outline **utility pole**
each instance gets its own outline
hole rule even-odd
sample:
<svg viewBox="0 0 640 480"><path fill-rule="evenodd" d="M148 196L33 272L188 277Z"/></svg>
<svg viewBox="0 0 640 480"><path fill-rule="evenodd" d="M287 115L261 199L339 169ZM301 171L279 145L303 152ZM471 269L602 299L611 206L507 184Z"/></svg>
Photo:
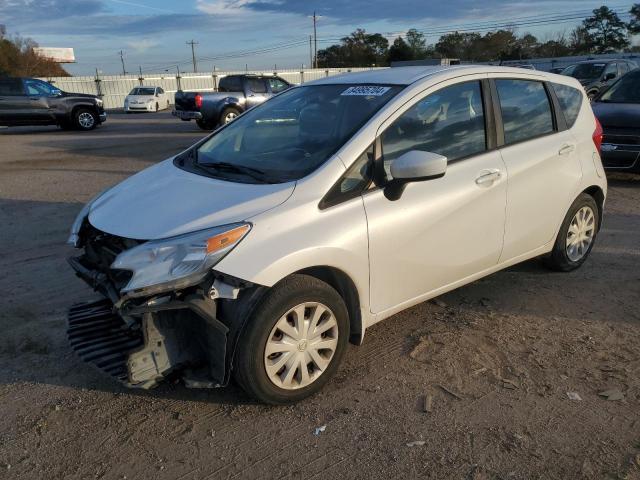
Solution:
<svg viewBox="0 0 640 480"><path fill-rule="evenodd" d="M312 37L310 34L309 39L309 46L310 52L309 50L310 55L310 59L309 66L312 67L313 67L313 54L312 41Z"/></svg>
<svg viewBox="0 0 640 480"><path fill-rule="evenodd" d="M191 46L192 51L192 55L193 69L194 73L197 73L197 64L195 54L195 45L198 45L198 42L196 42L192 39L191 41L187 42L186 43L186 44Z"/></svg>
<svg viewBox="0 0 640 480"><path fill-rule="evenodd" d="M313 17L313 24L314 34L313 32L314 38L314 68L317 68L318 64L317 59L317 31L316 27L317 21L316 13L314 10Z"/></svg>
<svg viewBox="0 0 640 480"><path fill-rule="evenodd" d="M124 75L126 75L126 72L124 60L124 53L121 49L119 52L119 53L122 65L123 76Z"/></svg>

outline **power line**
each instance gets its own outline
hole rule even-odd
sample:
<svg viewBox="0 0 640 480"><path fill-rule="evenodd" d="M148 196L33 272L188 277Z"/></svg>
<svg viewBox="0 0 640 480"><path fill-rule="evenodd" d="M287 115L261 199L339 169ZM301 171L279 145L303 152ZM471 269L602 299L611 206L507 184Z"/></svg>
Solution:
<svg viewBox="0 0 640 480"><path fill-rule="evenodd" d="M417 31L429 36L440 35L455 32L482 32L495 30L503 28L514 28L532 26L543 24L560 24L582 19L591 14L592 10L575 10L559 14L551 14L517 17L507 21L488 21L451 25L446 28L434 29L423 27ZM312 39L306 37L303 39L291 40L258 49L242 51L234 51L213 56L207 56L197 57L202 61L227 60L247 57L280 50L295 48L305 44ZM313 48L315 58L311 58L313 64L317 64L317 43L327 43L339 41L349 35L317 37L317 30L314 28ZM196 57L192 45L192 62L175 62L171 64L156 64L144 70L148 71L157 68L167 69L173 67L194 63L194 72L195 70ZM626 15L630 7L617 7L612 9L615 13ZM406 32L381 32L385 36L391 36L400 35ZM314 13L314 27L320 16Z"/></svg>

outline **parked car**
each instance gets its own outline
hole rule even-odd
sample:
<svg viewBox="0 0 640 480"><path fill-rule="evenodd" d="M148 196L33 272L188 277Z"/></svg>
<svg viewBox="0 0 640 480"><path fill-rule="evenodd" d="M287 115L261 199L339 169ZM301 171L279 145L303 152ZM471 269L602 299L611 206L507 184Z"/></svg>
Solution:
<svg viewBox="0 0 640 480"><path fill-rule="evenodd" d="M137 112L155 112L169 108L170 104L170 100L165 92L161 87L147 86L140 86L132 89L130 93L125 97L124 104L124 110L126 113Z"/></svg>
<svg viewBox="0 0 640 480"><path fill-rule="evenodd" d="M531 70L536 70L535 66L531 64L515 64L511 65L508 65L515 68L521 68Z"/></svg>
<svg viewBox="0 0 640 480"><path fill-rule="evenodd" d="M175 95L175 109L172 114L185 121L195 119L198 126L205 130L210 130L231 121L246 110L260 104L270 97L287 89L291 86L288 82L277 76L245 75L229 75L220 79L218 92L188 92L178 91Z"/></svg>
<svg viewBox="0 0 640 480"><path fill-rule="evenodd" d="M571 78L520 69L488 66L402 67L335 76L294 87L243 114L187 150L133 176L90 201L75 219L69 240L81 253L69 261L79 276L106 298L100 302L76 305L70 310L68 337L78 355L133 387L150 388L169 376L183 378L188 387L226 386L232 374L247 392L264 403L283 404L297 401L319 390L336 371L350 341L360 345L368 327L400 311L519 262L543 255L549 267L566 272L580 267L589 255L600 227L607 186L599 155L601 131L579 82Z"/></svg>
<svg viewBox="0 0 640 480"><path fill-rule="evenodd" d="M560 74L568 67L554 67L549 70L549 73Z"/></svg>
<svg viewBox="0 0 640 480"><path fill-rule="evenodd" d="M30 78L22 78L0 77L0 126L50 125L58 125L63 129L75 128L81 130L91 130L107 120L107 116L101 99L93 95L65 92L48 83L38 79Z"/></svg>
<svg viewBox="0 0 640 480"><path fill-rule="evenodd" d="M604 135L602 147L602 159L605 169L614 170L640 172L640 69L636 69L622 77L608 89L593 100L592 107L604 130Z"/></svg>
<svg viewBox="0 0 640 480"><path fill-rule="evenodd" d="M563 70L561 74L577 78L582 85L587 93L588 99L593 99L602 91L622 75L639 66L633 61L621 59L615 59L613 60L592 60L580 62L570 66Z"/></svg>

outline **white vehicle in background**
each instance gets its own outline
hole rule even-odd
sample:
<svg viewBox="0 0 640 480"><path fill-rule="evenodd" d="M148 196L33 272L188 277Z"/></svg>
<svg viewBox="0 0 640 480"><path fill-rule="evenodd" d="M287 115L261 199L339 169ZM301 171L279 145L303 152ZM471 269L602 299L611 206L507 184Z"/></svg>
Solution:
<svg viewBox="0 0 640 480"><path fill-rule="evenodd" d="M155 112L169 108L170 104L170 101L168 96L161 87L147 86L140 86L132 89L132 90L127 96L124 101L124 110L126 113L137 112Z"/></svg>
<svg viewBox="0 0 640 480"><path fill-rule="evenodd" d="M83 251L69 261L79 277L104 296L103 300L70 308L68 336L72 347L82 357L131 387L151 388L167 377L182 377L187 386L205 388L227 385L232 374L247 392L265 403L282 404L298 401L318 391L336 371L349 343L361 344L367 328L407 308L515 264L541 255L552 270L571 271L581 266L590 253L601 224L607 185L600 157L602 130L577 79L525 69L487 66L402 67L330 77L290 88L239 116L187 150L133 176L95 198L82 209L72 227L69 242Z"/></svg>

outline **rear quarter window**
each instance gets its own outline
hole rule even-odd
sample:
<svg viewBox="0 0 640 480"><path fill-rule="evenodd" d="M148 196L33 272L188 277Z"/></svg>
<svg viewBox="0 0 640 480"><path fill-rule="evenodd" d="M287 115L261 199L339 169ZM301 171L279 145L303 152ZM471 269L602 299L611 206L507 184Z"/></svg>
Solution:
<svg viewBox="0 0 640 480"><path fill-rule="evenodd" d="M582 92L575 88L565 85L553 83L552 85L557 97L564 115L568 127L571 128L575 123L578 117L582 103Z"/></svg>

